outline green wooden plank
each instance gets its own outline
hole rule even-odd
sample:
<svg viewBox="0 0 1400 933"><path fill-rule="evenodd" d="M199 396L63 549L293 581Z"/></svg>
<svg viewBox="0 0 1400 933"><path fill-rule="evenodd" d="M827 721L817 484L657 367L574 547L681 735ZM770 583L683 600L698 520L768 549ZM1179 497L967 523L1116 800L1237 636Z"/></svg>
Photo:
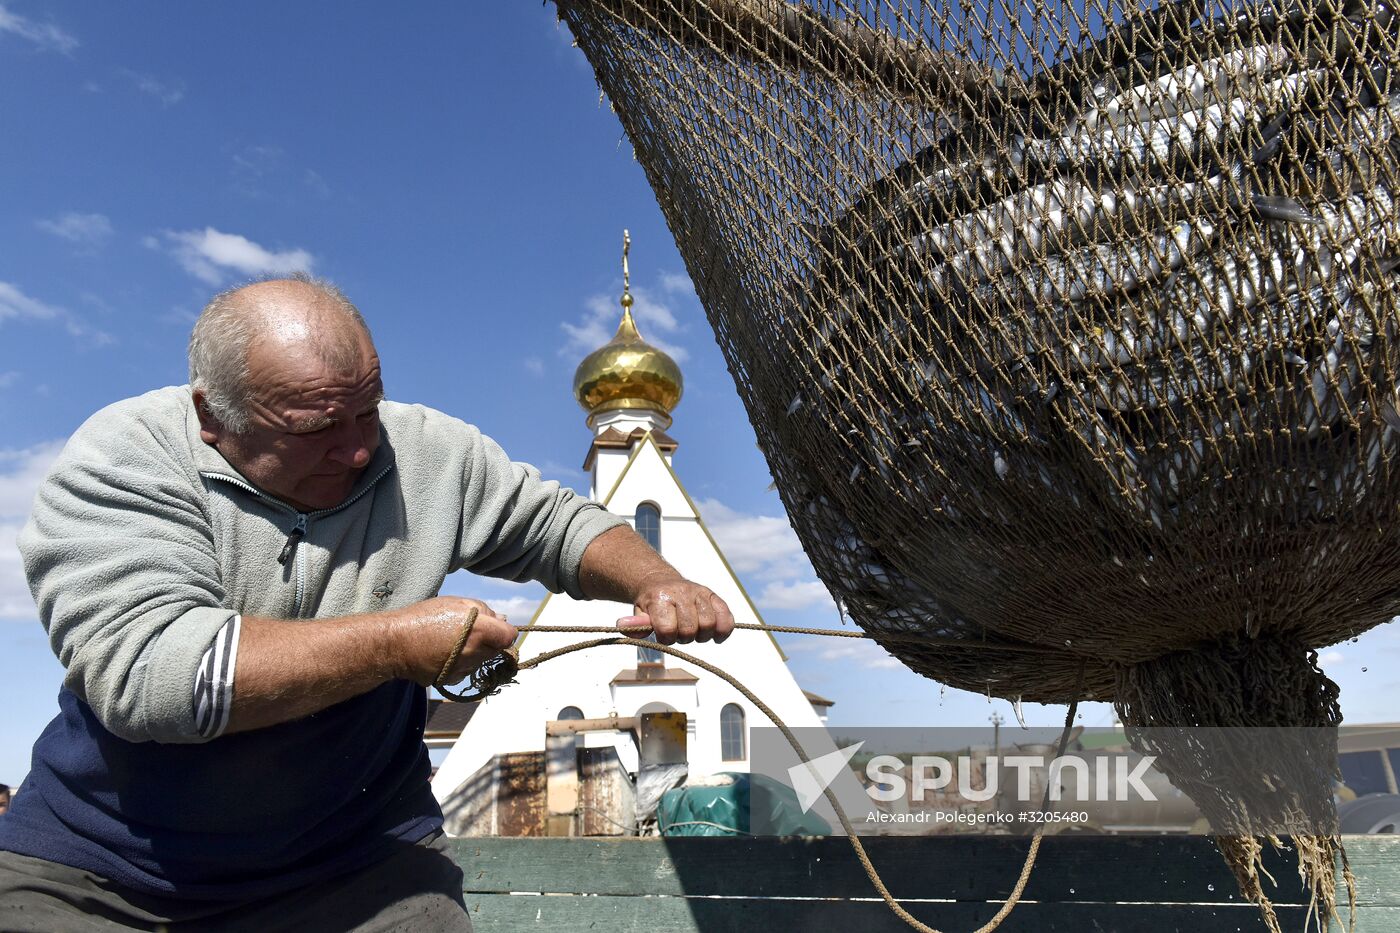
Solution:
<svg viewBox="0 0 1400 933"><path fill-rule="evenodd" d="M610 933L726 933L730 931L821 931L847 929L868 933L908 933L909 928L881 902L659 897L571 896L518 896L474 893L466 899L476 933L518 933L528 930L606 931ZM1215 933L1219 931L1260 932L1267 930L1257 910L1248 905L1074 904L1020 903L998 929L1000 933L1173 933ZM939 930L963 932L980 926L993 916L1000 905L961 902L905 905L915 917ZM1400 908L1372 907L1359 912L1356 933L1391 933L1400 928ZM1288 933L1304 930L1305 910L1299 906L1278 909L1281 924Z"/></svg>
<svg viewBox="0 0 1400 933"><path fill-rule="evenodd" d="M647 894L662 895L772 897L870 897L874 891L846 840L840 838L512 839L457 839L456 844L468 891L485 893L519 891L621 895ZM1210 840L1200 837L1059 837L1046 838L1025 896L1040 901L1146 901L1176 903L1241 901L1233 878ZM884 837L865 840L873 863L896 896L956 900L996 900L1006 898L1020 871L1027 841L1002 837ZM1361 904L1400 906L1400 838L1349 837L1347 846ZM1307 903L1292 862L1271 853L1265 865L1280 885L1268 893L1277 904Z"/></svg>

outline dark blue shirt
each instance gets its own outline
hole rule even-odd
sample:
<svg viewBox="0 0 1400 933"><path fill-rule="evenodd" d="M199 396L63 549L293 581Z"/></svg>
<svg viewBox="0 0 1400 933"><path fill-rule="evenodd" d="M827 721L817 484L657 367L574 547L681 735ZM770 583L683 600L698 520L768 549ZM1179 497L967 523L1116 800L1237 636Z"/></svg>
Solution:
<svg viewBox="0 0 1400 933"><path fill-rule="evenodd" d="M429 788L430 765L422 740L426 711L425 689L406 681L394 681L300 720L197 744L132 743L107 732L87 704L66 688L59 693L60 712L35 743L30 774L0 824L0 849L83 868L139 892L194 899L244 901L276 894L371 864L398 841L416 842L442 825L442 813Z"/></svg>

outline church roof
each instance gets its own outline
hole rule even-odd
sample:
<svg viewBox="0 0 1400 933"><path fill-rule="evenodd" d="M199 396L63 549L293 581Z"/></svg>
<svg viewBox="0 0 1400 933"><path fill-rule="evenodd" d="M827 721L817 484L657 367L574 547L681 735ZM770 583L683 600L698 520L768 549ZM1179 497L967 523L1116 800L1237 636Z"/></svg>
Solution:
<svg viewBox="0 0 1400 933"><path fill-rule="evenodd" d="M814 705L829 706L835 706L835 701L827 699L809 690L803 689L803 692L808 701Z"/></svg>
<svg viewBox="0 0 1400 933"><path fill-rule="evenodd" d="M594 438L582 467L584 471L592 470L598 449L629 449L648 432L639 426L630 432L619 431L615 426L611 426ZM653 429L650 432L658 447L664 453L673 453L678 447L678 442L662 431Z"/></svg>
<svg viewBox="0 0 1400 933"><path fill-rule="evenodd" d="M699 678L685 670L657 665L647 667L623 669L609 682L613 685L621 684L654 683L658 682L682 684L693 684L698 682Z"/></svg>
<svg viewBox="0 0 1400 933"><path fill-rule="evenodd" d="M696 523L758 622L764 621L761 613L716 541L694 501L677 475L672 464L665 459L658 437L675 444L672 439L658 430L645 431L642 442L633 447L627 463L607 494L602 497L601 503L605 508L609 505L616 490L621 487L639 456L643 451L649 438L659 457L661 467L665 469L675 486L697 519ZM546 612L555 594L550 591L539 604L530 622L533 622ZM783 662L787 662L788 658L772 632L767 632L767 636ZM530 627L527 623L516 646L519 650L530 633Z"/></svg>

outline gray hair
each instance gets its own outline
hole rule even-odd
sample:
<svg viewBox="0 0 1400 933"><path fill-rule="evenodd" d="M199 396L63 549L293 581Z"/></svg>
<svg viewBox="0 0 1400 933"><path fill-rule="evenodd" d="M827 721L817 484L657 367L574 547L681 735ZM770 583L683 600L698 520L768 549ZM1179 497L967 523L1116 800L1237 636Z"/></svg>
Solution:
<svg viewBox="0 0 1400 933"><path fill-rule="evenodd" d="M189 381L192 389L204 393L206 409L225 429L234 434L246 434L251 427L249 409L252 391L248 356L253 340L266 329L268 317L237 296L248 285L272 281L296 281L312 288L346 319L369 337L370 331L359 310L334 284L301 271L288 275L267 276L220 292L207 303L194 327L188 347ZM357 340L333 338L317 345L325 360L336 367L348 369L358 361L359 347Z"/></svg>

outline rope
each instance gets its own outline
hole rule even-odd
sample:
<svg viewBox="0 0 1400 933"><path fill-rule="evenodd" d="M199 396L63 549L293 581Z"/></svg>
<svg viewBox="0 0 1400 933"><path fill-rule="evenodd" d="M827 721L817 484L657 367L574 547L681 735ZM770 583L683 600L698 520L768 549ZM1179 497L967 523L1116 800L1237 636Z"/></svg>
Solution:
<svg viewBox="0 0 1400 933"><path fill-rule="evenodd" d="M1026 643L1020 644L971 640L965 637L915 633L893 632L868 633L870 632L746 623L736 623L734 629L793 634L813 635L923 644L939 644L968 649L1022 652L1072 654L1054 646ZM594 626L528 625L522 628L521 632L573 633L614 633L618 631L617 627Z"/></svg>
<svg viewBox="0 0 1400 933"><path fill-rule="evenodd" d="M460 702L473 702L494 694L513 680L516 674L567 654L605 645L643 647L668 654L721 678L741 693L781 731L803 764L810 764L810 759L789 727L756 695L736 678L716 666L672 647L648 640L619 636L587 640L542 653L524 662L519 661L515 649L508 649L490 660L470 676L476 694L452 693L440 684L456 661L476 620L476 610L471 610L459 639L434 686L438 693L447 699ZM921 933L942 933L914 917L896 900L879 875L830 785L822 789L870 881L890 909L904 922ZM998 927L1022 897L1036 859L1046 824L1040 823L1034 830L1023 867L1011 894L994 917L974 932L989 933ZM856 637L862 635L836 630L821 630L737 623L736 628ZM1062 756L1067 745L1078 703L1076 699L1070 703L1057 755ZM613 632L617 629L562 626L535 626L526 631ZM1048 809L1050 790L1047 783L1042 809ZM1081 687L1083 682L1084 665L1081 660L1079 673Z"/></svg>
<svg viewBox="0 0 1400 933"><path fill-rule="evenodd" d="M514 648L509 648L482 663L469 675L469 683L476 693L452 692L445 687L450 671L456 663L469 638L478 616L478 609L474 607L469 610L461 632L432 685L436 692L445 699L454 702L476 702L496 693L507 683L513 682L518 669L518 654Z"/></svg>
<svg viewBox="0 0 1400 933"><path fill-rule="evenodd" d="M434 686L440 687L446 681L451 669L455 664L469 637L480 611L475 607L468 609L467 617L457 641L449 653L437 677L434 681Z"/></svg>

